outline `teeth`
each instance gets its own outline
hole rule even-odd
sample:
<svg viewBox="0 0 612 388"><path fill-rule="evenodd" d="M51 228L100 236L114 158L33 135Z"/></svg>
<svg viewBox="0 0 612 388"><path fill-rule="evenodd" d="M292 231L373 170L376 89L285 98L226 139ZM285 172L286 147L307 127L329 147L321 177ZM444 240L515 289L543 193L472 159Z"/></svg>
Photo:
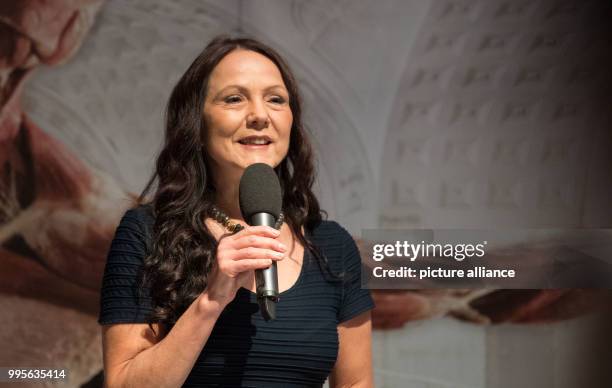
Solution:
<svg viewBox="0 0 612 388"><path fill-rule="evenodd" d="M244 139L240 141L241 143L246 144L263 145L268 144L268 141L264 139L260 138L251 138L247 139Z"/></svg>

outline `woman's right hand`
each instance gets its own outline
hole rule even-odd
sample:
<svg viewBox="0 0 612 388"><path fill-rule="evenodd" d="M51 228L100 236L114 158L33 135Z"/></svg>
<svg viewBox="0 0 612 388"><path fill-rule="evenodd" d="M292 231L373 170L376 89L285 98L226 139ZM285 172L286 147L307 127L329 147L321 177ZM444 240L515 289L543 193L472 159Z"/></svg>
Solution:
<svg viewBox="0 0 612 388"><path fill-rule="evenodd" d="M249 226L235 234L223 237L219 241L216 253L215 262L211 271L208 276L208 284L206 290L208 300L219 303L223 308L234 299L237 291L240 287L251 288L254 281L254 270L269 268L273 261L278 261L284 258L287 247L276 239L280 236L280 231L267 226Z"/></svg>

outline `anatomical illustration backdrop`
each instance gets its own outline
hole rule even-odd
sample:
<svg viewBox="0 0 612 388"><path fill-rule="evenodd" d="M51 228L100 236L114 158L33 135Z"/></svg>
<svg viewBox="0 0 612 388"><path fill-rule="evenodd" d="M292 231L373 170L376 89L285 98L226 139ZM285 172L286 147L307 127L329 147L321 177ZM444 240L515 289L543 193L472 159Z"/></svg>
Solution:
<svg viewBox="0 0 612 388"><path fill-rule="evenodd" d="M316 189L324 209L353 233L364 255L372 248L360 235L363 228L610 228L612 224L612 116L610 6L606 1L400 0L377 1L221 0L20 0L0 3L0 312L0 366L61 367L71 371L66 387L101 387L102 352L97 317L101 279L108 248L119 219L135 200L149 178L162 138L164 105L174 83L205 44L218 33L253 35L279 50L295 71L305 102L305 119L316 149L319 174ZM374 364L377 386L431 388L579 387L597 379L590 369L596 348L610 340L609 331L598 327L601 307L610 303L609 291L581 289L510 290L470 290L374 291Z"/></svg>

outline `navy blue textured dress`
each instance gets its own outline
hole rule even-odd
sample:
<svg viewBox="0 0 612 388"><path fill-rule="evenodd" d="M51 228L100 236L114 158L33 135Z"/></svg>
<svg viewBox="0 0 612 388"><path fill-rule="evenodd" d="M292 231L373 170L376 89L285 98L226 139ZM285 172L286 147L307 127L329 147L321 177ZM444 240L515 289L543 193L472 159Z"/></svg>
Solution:
<svg viewBox="0 0 612 388"><path fill-rule="evenodd" d="M321 387L334 366L338 351L337 325L374 307L369 291L360 287L361 262L358 250L351 236L335 221L322 221L307 237L327 258L333 273L345 273L344 281L329 281L312 254L305 249L302 269L297 281L291 288L281 293L277 308L277 320L265 322L259 313L255 294L244 288L239 289L236 297L221 314L185 383L184 387ZM137 296L139 273L150 242L153 218L148 207L141 206L126 212L118 227L108 255L101 293L100 324L130 323L145 323L147 315L152 309L150 298Z"/></svg>

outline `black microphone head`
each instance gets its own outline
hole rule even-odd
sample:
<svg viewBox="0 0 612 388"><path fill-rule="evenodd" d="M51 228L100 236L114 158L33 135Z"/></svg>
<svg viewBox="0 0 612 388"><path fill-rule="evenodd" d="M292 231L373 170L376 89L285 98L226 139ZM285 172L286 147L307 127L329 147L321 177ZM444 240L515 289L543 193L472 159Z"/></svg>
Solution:
<svg viewBox="0 0 612 388"><path fill-rule="evenodd" d="M239 186L239 198L241 213L245 220L249 223L253 215L259 213L267 213L272 215L278 220L282 207L282 197L280 184L277 176L273 168L264 163L255 163L246 168L241 178Z"/></svg>

